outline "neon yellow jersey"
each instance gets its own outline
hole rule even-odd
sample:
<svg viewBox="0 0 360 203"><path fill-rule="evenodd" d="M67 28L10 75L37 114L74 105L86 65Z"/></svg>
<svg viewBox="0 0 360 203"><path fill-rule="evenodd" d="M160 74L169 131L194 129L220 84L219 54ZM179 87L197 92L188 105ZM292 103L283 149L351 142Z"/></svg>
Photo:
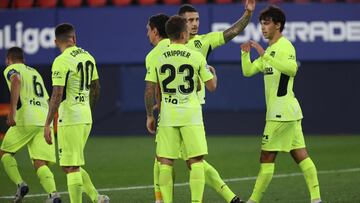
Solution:
<svg viewBox="0 0 360 203"><path fill-rule="evenodd" d="M52 66L52 86L64 86L63 100L60 105L59 110L59 126L88 123L92 123L92 118L89 100L90 87L91 81L99 79L95 59L88 52L81 48L75 46L64 49L64 52L55 59Z"/></svg>
<svg viewBox="0 0 360 203"><path fill-rule="evenodd" d="M162 99L161 102L161 108L159 126L176 126L199 125L203 125L202 110L200 103L197 97L196 90L199 78L205 82L213 78L213 76L206 66L206 59L198 52L190 49L181 44L170 44L151 58L149 64L151 64L147 69L145 80L156 83L160 83Z"/></svg>
<svg viewBox="0 0 360 203"><path fill-rule="evenodd" d="M190 39L186 45L189 48L193 50L199 51L203 56L207 58L213 49L225 44L224 38L223 36L223 32L211 32L206 34L200 35L196 35L191 39ZM201 104L205 104L205 88L203 83L201 83L201 90L197 92L199 99Z"/></svg>
<svg viewBox="0 0 360 203"><path fill-rule="evenodd" d="M46 120L48 109L48 101L49 97L44 84L43 80L41 76L35 69L24 64L13 64L4 69L4 74L9 90L11 89L11 81L10 79L13 74L19 74L21 79L20 94L20 98L18 102L18 107L16 113L15 120L17 126L44 126Z"/></svg>
<svg viewBox="0 0 360 203"><path fill-rule="evenodd" d="M298 69L296 59L296 55L295 50L291 42L282 36L279 40L267 48L264 55L251 63L250 58L250 54L242 51L242 66L244 74L249 76L259 72L263 72L264 76L265 94L267 110L266 116L266 120L283 121L290 121L302 119L303 117L300 105L294 94L293 89L294 78Z"/></svg>
<svg viewBox="0 0 360 203"><path fill-rule="evenodd" d="M145 59L145 64L147 69L152 65L150 64L156 60L151 59L153 58L152 57L156 56L158 52L162 51L165 48L170 45L170 41L167 37L166 39L162 39L147 55Z"/></svg>

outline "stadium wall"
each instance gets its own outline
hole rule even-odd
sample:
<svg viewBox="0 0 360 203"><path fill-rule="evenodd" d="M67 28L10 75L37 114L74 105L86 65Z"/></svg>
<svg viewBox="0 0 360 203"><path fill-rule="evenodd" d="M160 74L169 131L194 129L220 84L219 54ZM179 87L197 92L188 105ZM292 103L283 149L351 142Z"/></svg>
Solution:
<svg viewBox="0 0 360 203"><path fill-rule="evenodd" d="M0 59L5 57L5 49L15 45L23 47L26 53L27 63L38 68L44 78L47 88L51 93L50 76L51 62L58 53L53 43L54 26L60 22L70 22L77 27L78 44L91 52L97 60L102 88L100 101L95 111L93 133L99 135L146 134L143 98L145 69L143 64L145 56L151 47L146 36L145 25L149 16L159 12L170 14L176 13L177 6L154 6L147 7L56 9L0 10ZM304 5L284 4L280 6L288 13L288 23L284 33L295 45L300 68L295 83L295 92L303 108L305 133L336 134L360 134L360 126L358 122L360 95L358 91L359 87L360 59L359 51L360 43L360 5L338 4L310 4ZM217 67L219 78L219 87L216 93L207 95L207 103L204 108L206 127L209 134L261 134L264 126L265 108L262 77L246 78L241 76L239 43L251 39L259 40L264 45L255 14L251 23L242 34L226 45L217 49L210 55L209 63ZM198 6L201 16L201 33L224 30L241 15L244 7L240 4L232 5L214 5ZM0 102L8 102L8 92L3 76L0 80ZM256 13L266 5L259 4ZM303 15L305 10L308 15Z"/></svg>

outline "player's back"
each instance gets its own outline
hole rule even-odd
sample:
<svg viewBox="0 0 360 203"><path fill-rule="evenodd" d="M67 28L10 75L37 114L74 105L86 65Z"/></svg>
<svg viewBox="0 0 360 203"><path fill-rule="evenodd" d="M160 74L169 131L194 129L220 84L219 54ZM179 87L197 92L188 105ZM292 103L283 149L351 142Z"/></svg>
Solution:
<svg viewBox="0 0 360 203"><path fill-rule="evenodd" d="M48 108L48 94L45 88L43 80L40 74L35 69L24 64L19 63L17 64L13 64L7 67L4 71L4 75L6 79L9 88L10 90L11 84L10 77L15 73L19 74L20 78L20 97L18 103L17 111L15 119L17 126L44 126L47 114Z"/></svg>
<svg viewBox="0 0 360 203"><path fill-rule="evenodd" d="M71 125L85 123L92 123L92 119L89 98L91 81L98 79L98 75L95 60L88 52L81 48L74 46L68 48L60 55L56 58L53 64L52 71L53 86L59 85L60 86L64 86L63 102L62 100L59 110L59 125Z"/></svg>
<svg viewBox="0 0 360 203"><path fill-rule="evenodd" d="M160 117L161 117L159 125L162 126L173 126L196 125L203 124L201 106L197 97L196 90L196 85L198 84L199 76L206 81L212 78L211 73L206 70L206 60L201 54L186 47L182 44L171 44L158 53L155 65L161 89L162 99Z"/></svg>

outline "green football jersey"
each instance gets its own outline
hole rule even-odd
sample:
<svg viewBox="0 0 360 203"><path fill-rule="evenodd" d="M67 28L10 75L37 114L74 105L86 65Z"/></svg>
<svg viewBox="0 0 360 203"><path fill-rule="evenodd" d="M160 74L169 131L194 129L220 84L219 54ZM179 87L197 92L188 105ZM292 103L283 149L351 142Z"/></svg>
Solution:
<svg viewBox="0 0 360 203"><path fill-rule="evenodd" d="M207 58L213 49L214 49L224 44L225 44L224 38L223 36L223 32L211 32L206 34L200 35L196 35L191 39L190 39L186 45L189 48L193 50L199 51L203 56ZM201 104L205 104L205 89L203 83L201 83L201 89L198 93L198 96Z"/></svg>
<svg viewBox="0 0 360 203"><path fill-rule="evenodd" d="M99 79L95 59L88 52L81 48L74 46L68 48L54 60L52 67L52 86L64 86L63 100L60 105L59 110L59 117L58 121L59 126L88 123L92 123L92 118L89 100L89 97L91 81Z"/></svg>
<svg viewBox="0 0 360 203"><path fill-rule="evenodd" d="M170 41L167 37L166 39L162 39L147 55L145 59L145 65L147 66L145 66L148 70L148 67L150 67L152 62L156 61L152 59L153 57L157 55L157 53L161 51L165 48L170 45Z"/></svg>
<svg viewBox="0 0 360 203"><path fill-rule="evenodd" d="M19 74L21 83L20 90L20 97L18 103L18 107L16 113L15 120L17 126L44 126L46 120L48 109L48 101L49 97L47 92L45 88L43 80L41 76L35 69L24 64L13 64L4 69L4 75L10 91L11 87L11 81L10 79L13 74Z"/></svg>
<svg viewBox="0 0 360 203"><path fill-rule="evenodd" d="M264 55L258 58L252 63L250 60L250 54L242 51L242 67L245 75L252 75L258 72L263 72L264 76L266 107L267 107L266 120L283 121L289 121L298 120L303 118L302 112L299 103L294 94L293 89L294 78L298 69L296 59L296 55L295 50L291 42L282 36L279 40L267 48Z"/></svg>
<svg viewBox="0 0 360 203"><path fill-rule="evenodd" d="M175 126L198 125L203 125L202 110L201 105L196 93L196 87L198 83L199 77L205 82L213 78L213 76L207 67L205 57L198 52L190 49L181 44L170 44L150 58L149 66L147 68L147 72L145 80L160 84L162 100L161 101L161 106L159 126Z"/></svg>

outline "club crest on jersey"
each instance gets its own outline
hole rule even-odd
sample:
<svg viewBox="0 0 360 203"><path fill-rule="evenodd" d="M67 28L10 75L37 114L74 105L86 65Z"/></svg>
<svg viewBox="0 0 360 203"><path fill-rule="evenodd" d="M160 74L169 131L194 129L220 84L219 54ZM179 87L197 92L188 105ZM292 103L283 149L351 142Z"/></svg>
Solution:
<svg viewBox="0 0 360 203"><path fill-rule="evenodd" d="M194 43L195 47L199 49L202 47L202 44L200 40L195 40Z"/></svg>
<svg viewBox="0 0 360 203"><path fill-rule="evenodd" d="M274 59L275 55L275 51L271 51L270 56L272 56Z"/></svg>

